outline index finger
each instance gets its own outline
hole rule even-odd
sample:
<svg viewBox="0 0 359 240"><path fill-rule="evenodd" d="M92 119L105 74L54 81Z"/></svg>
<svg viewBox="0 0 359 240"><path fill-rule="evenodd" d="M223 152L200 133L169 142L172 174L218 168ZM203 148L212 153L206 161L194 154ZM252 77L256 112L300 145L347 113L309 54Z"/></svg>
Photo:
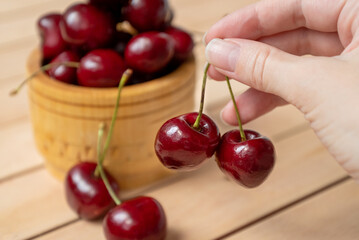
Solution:
<svg viewBox="0 0 359 240"><path fill-rule="evenodd" d="M345 4L346 0L315 0L266 0L248 6L228 15L213 25L207 33L205 39L206 44L211 40L215 38L243 38L255 40L261 37L267 36L282 32L296 29L302 27L324 32L337 32L337 22L340 14Z"/></svg>

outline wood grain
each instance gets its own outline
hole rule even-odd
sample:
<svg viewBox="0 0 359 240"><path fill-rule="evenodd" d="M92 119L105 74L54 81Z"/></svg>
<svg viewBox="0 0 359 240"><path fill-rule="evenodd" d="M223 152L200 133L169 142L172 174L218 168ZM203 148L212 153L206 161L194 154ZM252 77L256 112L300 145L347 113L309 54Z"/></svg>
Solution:
<svg viewBox="0 0 359 240"><path fill-rule="evenodd" d="M359 217L359 186L352 179L342 184L336 186L325 192L299 204L288 210L280 213L263 222L261 222L228 238L232 240L239 239L250 239L254 240L259 239L275 240L286 239L291 239L295 240L304 239L322 240L335 239L348 240L357 239L359 235L358 221Z"/></svg>
<svg viewBox="0 0 359 240"><path fill-rule="evenodd" d="M268 181L259 187L251 190L245 189L228 180L218 169L213 161L208 163L198 171L146 193L146 194L154 197L160 201L164 207L168 217L169 225L169 232L168 239L213 239L233 230L276 209L341 178L346 175L343 171L322 146L311 131L307 131L276 143L278 158L276 166ZM77 223L63 228L44 236L44 239L54 239L61 235L65 239L72 239L76 236L82 239L91 238L90 232L101 239L102 230L101 223L92 224L82 223ZM91 228L87 232L86 227ZM96 227L97 233L93 232Z"/></svg>

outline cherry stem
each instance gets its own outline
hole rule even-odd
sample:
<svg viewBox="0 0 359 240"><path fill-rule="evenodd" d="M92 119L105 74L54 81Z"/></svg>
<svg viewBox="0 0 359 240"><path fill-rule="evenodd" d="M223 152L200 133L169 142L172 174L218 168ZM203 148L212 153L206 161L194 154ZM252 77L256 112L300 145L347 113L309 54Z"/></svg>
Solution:
<svg viewBox="0 0 359 240"><path fill-rule="evenodd" d="M241 121L241 120L238 107L236 103L235 99L230 82L228 77L226 75L226 80L231 97L235 110L239 127L241 137L241 141L246 141L246 138Z"/></svg>
<svg viewBox="0 0 359 240"><path fill-rule="evenodd" d="M10 92L11 97L12 96L15 96L27 82L33 78L41 72L46 71L54 67L60 66L64 66L68 67L77 68L79 67L79 63L78 62L74 62L68 61L70 62L60 62L50 63L45 65L41 67L24 80L21 83L18 87Z"/></svg>
<svg viewBox="0 0 359 240"><path fill-rule="evenodd" d="M112 117L111 124L109 130L104 147L101 155L99 159L99 165L102 165L103 162L110 144L111 139L112 137L113 131L117 116L119 105L121 92L123 87L126 83L132 74L133 71L131 69L127 69L123 74L119 83L118 90L117 98L116 100L115 109ZM99 177L100 171L99 167L98 166L95 170L95 176L98 177Z"/></svg>
<svg viewBox="0 0 359 240"><path fill-rule="evenodd" d="M207 77L207 73L210 65L208 62L205 68L202 85L201 98L200 103L200 107L198 113L198 115L194 124L193 123L193 128L197 130L200 130L200 122L202 115L204 106L205 90Z"/></svg>
<svg viewBox="0 0 359 240"><path fill-rule="evenodd" d="M113 190L111 186L103 168L102 161L103 161L102 156L103 156L102 148L103 136L105 127L105 123L100 123L99 129L98 132L97 151L97 154L98 164L96 168L96 170L99 170L100 175L105 185L105 186L111 197L116 204L117 205L121 204L121 200L118 198L116 194Z"/></svg>

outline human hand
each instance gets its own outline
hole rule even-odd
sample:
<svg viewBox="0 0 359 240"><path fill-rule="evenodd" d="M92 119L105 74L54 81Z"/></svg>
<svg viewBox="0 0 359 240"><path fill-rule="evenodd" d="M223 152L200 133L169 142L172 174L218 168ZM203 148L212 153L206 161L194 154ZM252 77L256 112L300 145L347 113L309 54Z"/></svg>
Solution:
<svg viewBox="0 0 359 240"><path fill-rule="evenodd" d="M329 151L350 175L359 182L359 30L359 1L353 0L339 0L335 1L323 0L314 1L310 0L270 0L260 2L239 10L225 17L211 27L205 36L207 61L212 65L208 75L217 80L224 80L225 75L247 85L251 88L236 98L243 122L247 122L260 116L278 106L288 103L293 104L303 113L319 138ZM236 120L233 104L229 103L222 112L222 118L227 122L234 125Z"/></svg>

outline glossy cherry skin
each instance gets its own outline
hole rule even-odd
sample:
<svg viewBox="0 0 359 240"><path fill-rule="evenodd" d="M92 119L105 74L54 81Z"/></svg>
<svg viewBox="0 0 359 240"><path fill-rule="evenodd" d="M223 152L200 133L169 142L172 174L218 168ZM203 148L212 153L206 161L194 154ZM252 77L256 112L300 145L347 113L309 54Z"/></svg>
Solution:
<svg viewBox="0 0 359 240"><path fill-rule="evenodd" d="M81 59L79 67L77 71L77 76L79 85L89 87L96 87L100 88L107 87L117 87L124 71L126 70L126 65L122 58L118 53L113 50L107 49L97 49L90 52Z"/></svg>
<svg viewBox="0 0 359 240"><path fill-rule="evenodd" d="M272 170L274 165L276 156L274 147L271 141L267 138L252 130L245 130L245 133L247 140L242 142L241 139L239 130L233 130L224 134L218 147L216 154L216 160L219 167L223 172L238 183L246 187L251 188L259 186L268 176Z"/></svg>
<svg viewBox="0 0 359 240"><path fill-rule="evenodd" d="M133 36L130 34L126 32L121 31L117 31L119 32L116 32L115 42L114 43L114 47L113 47L117 53L118 53L122 56L124 56L125 50L128 43L131 39Z"/></svg>
<svg viewBox="0 0 359 240"><path fill-rule="evenodd" d="M94 6L89 4L74 4L67 9L63 15L62 20L60 23L61 31L63 38L69 43L76 46L80 47L84 50L88 51L89 50L106 47L112 40L114 36L115 32L115 24L113 21L112 17Z"/></svg>
<svg viewBox="0 0 359 240"><path fill-rule="evenodd" d="M165 239L167 222L164 210L158 201L150 197L141 196L136 198L126 201L117 206L109 212L104 219L103 224L104 233L107 240L160 240Z"/></svg>
<svg viewBox="0 0 359 240"><path fill-rule="evenodd" d="M72 67L68 67L63 65L53 67L47 71L47 74L51 77L59 81L66 83L72 84L76 83L77 76L76 71L77 73L77 69ZM52 64L56 63L71 62L77 62L81 61L77 54L73 52L68 50L61 53L50 62Z"/></svg>
<svg viewBox="0 0 359 240"><path fill-rule="evenodd" d="M174 42L172 38L170 38L168 34L160 32L152 31L154 32L147 32L139 34L132 38L127 45L125 51L125 60L129 67L135 70L146 73L153 73L162 69L169 63L172 58L174 54Z"/></svg>
<svg viewBox="0 0 359 240"><path fill-rule="evenodd" d="M94 172L96 168L97 164L90 162L83 162L78 164L71 168L66 177L65 181L65 185L66 199L68 203L72 210L76 212L81 218L89 220L95 219L102 216L115 205L104 184L101 178L94 176ZM117 194L119 190L118 185L110 175L106 173L112 187Z"/></svg>
<svg viewBox="0 0 359 240"><path fill-rule="evenodd" d="M181 62L192 56L192 52L194 45L194 44L193 40L190 34L183 30L179 28L171 26L164 31L174 39L175 46L174 59Z"/></svg>
<svg viewBox="0 0 359 240"><path fill-rule="evenodd" d="M220 140L220 133L215 123L207 115L203 114L200 123L200 131L194 129L193 125L199 113L189 113L171 119L164 123L158 131L155 141L155 151L157 156L164 166L171 169L182 170L192 170L197 167L203 162L214 154Z"/></svg>
<svg viewBox="0 0 359 240"><path fill-rule="evenodd" d="M43 57L44 61L49 61L68 48L68 45L62 37L59 25L63 15L56 13L51 13L41 17L38 21L37 24L41 39L41 50Z"/></svg>
<svg viewBox="0 0 359 240"><path fill-rule="evenodd" d="M128 6L124 8L125 19L129 21L132 26L136 29L141 32L159 30L163 29L168 23L171 19L171 11L168 4L167 0L131 0Z"/></svg>

